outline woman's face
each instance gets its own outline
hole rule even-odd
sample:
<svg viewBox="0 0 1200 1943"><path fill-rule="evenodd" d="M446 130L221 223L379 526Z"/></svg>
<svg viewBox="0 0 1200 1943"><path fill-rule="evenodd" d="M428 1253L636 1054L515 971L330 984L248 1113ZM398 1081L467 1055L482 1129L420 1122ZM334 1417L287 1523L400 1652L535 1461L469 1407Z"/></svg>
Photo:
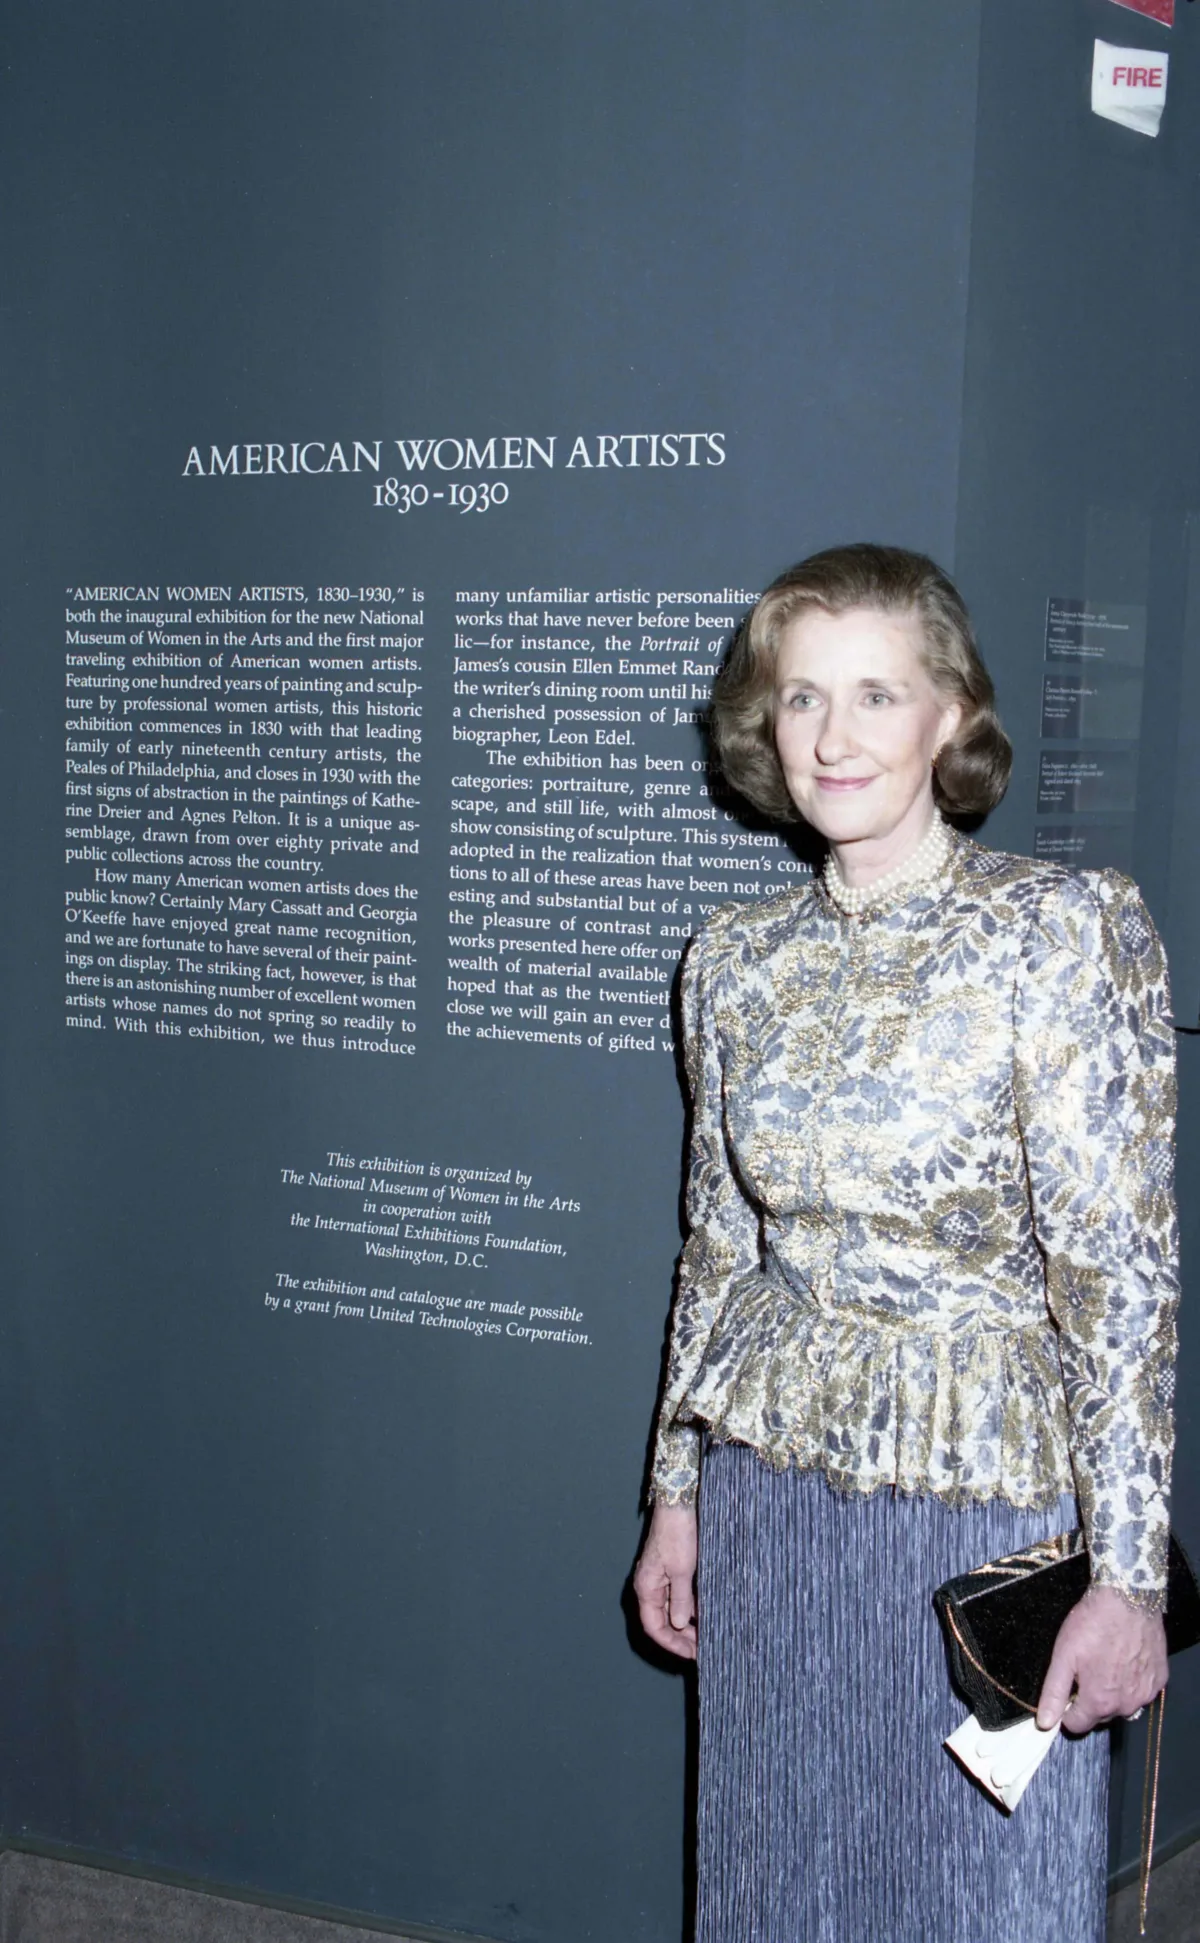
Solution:
<svg viewBox="0 0 1200 1943"><path fill-rule="evenodd" d="M933 815L932 760L961 719L961 705L938 694L922 661L920 624L916 616L859 608L835 615L812 607L793 620L782 634L777 653L775 689L775 744L790 796L808 823L836 846L863 844L855 854L864 862L898 860L925 832Z"/></svg>

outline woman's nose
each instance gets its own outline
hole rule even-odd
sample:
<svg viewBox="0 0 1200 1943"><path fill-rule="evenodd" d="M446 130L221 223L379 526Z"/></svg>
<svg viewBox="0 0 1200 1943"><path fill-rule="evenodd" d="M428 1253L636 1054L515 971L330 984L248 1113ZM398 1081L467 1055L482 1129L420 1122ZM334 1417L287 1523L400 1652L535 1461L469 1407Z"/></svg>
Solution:
<svg viewBox="0 0 1200 1943"><path fill-rule="evenodd" d="M854 752L855 746L846 710L831 704L826 711L815 744L815 754L820 763L831 766Z"/></svg>

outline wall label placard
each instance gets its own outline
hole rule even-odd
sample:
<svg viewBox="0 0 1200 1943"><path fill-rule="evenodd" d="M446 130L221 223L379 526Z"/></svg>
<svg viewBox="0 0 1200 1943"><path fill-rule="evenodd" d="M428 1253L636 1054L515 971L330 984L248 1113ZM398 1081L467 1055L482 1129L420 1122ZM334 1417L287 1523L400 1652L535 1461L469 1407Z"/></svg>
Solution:
<svg viewBox="0 0 1200 1943"><path fill-rule="evenodd" d="M1100 750L1043 751L1040 758L1038 800L1038 815L1064 811L1131 813L1135 808L1137 780L1137 749L1115 748Z"/></svg>
<svg viewBox="0 0 1200 1943"><path fill-rule="evenodd" d="M1113 868L1132 874L1133 822L1131 818L1097 817L1090 820L1061 823L1039 823L1035 829L1034 854L1037 858L1056 862L1072 869Z"/></svg>
<svg viewBox="0 0 1200 1943"><path fill-rule="evenodd" d="M1139 734L1142 705L1142 677L1140 671L1102 665L1089 665L1085 671L1057 667L1044 676L1041 733L1044 739L1099 740L1135 740Z"/></svg>
<svg viewBox="0 0 1200 1943"><path fill-rule="evenodd" d="M1047 601L1045 648L1046 660L1102 662L1111 665L1142 668L1145 657L1147 617L1145 605L1099 602L1052 596Z"/></svg>

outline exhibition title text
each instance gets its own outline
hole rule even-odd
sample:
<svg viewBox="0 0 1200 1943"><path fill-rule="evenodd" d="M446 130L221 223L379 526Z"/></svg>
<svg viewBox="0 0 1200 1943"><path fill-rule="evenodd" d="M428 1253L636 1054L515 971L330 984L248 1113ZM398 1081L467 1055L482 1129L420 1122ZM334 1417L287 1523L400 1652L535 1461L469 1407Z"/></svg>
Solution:
<svg viewBox="0 0 1200 1943"><path fill-rule="evenodd" d="M578 435L573 438L519 436L398 438L393 441L360 440L253 442L189 447L182 477L201 477L345 474L383 475L394 467L406 475L524 471L543 469L591 469L692 468L722 466L727 458L724 432L651 432L642 433Z"/></svg>

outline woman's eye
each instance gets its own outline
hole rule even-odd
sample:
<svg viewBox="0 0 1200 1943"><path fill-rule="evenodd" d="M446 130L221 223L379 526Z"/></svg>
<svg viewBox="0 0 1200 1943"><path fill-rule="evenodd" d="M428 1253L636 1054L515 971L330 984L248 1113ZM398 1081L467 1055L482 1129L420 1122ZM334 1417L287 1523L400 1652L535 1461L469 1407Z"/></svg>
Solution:
<svg viewBox="0 0 1200 1943"><path fill-rule="evenodd" d="M800 691L787 697L785 705L792 709L805 710L814 704L815 698L810 692Z"/></svg>
<svg viewBox="0 0 1200 1943"><path fill-rule="evenodd" d="M869 706L876 707L888 704L892 697L885 691L870 691L865 698Z"/></svg>

